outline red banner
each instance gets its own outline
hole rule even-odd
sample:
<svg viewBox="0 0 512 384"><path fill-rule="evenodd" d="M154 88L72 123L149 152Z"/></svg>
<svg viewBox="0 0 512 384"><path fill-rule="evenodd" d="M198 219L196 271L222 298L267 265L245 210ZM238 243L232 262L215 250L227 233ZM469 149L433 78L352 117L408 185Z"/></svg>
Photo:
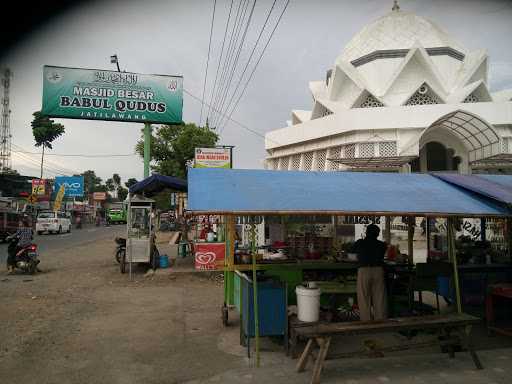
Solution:
<svg viewBox="0 0 512 384"><path fill-rule="evenodd" d="M195 269L202 270L217 270L222 269L224 265L225 251L225 243L195 243Z"/></svg>

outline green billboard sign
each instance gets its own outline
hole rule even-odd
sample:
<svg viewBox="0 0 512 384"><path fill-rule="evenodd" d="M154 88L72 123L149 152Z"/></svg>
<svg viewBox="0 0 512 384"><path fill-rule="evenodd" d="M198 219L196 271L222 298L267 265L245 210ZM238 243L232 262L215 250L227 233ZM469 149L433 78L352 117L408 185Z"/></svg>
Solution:
<svg viewBox="0 0 512 384"><path fill-rule="evenodd" d="M43 93L42 114L50 117L133 122L172 124L182 122L183 95L183 80L182 76L151 75L105 70L72 68L49 66L44 66L43 75Z"/></svg>

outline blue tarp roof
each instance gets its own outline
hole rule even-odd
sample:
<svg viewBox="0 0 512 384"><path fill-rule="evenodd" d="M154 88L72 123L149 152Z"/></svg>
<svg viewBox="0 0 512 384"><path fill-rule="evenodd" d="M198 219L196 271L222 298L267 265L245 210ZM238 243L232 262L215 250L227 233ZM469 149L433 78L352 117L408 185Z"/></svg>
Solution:
<svg viewBox="0 0 512 384"><path fill-rule="evenodd" d="M145 196L150 196L159 192L167 188L172 189L179 191L187 191L187 181L178 178L157 174L153 174L153 175L133 185L129 189L129 193L140 193L144 192Z"/></svg>
<svg viewBox="0 0 512 384"><path fill-rule="evenodd" d="M427 174L369 173L357 172L311 172L289 171L203 169L190 169L188 176L188 210L193 212L230 213L246 214L251 213L321 213L374 214L461 215L466 217L475 216L509 215L510 211L491 200L463 190Z"/></svg>
<svg viewBox="0 0 512 384"><path fill-rule="evenodd" d="M449 174L435 174L435 176L454 185L458 186L481 195L495 200L501 203L512 204L512 176L506 175L471 175Z"/></svg>

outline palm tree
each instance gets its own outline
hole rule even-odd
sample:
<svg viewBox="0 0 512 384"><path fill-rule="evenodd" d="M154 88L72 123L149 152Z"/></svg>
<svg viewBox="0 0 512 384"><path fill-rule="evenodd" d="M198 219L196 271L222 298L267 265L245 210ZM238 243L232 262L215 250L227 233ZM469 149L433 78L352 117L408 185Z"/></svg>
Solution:
<svg viewBox="0 0 512 384"><path fill-rule="evenodd" d="M45 147L52 150L52 142L59 137L65 132L65 128L62 124L56 123L52 120L47 117L42 115L40 111L38 111L33 113L34 118L31 124L36 147L42 146L41 169L40 179L44 178L43 177L43 169L44 155Z"/></svg>

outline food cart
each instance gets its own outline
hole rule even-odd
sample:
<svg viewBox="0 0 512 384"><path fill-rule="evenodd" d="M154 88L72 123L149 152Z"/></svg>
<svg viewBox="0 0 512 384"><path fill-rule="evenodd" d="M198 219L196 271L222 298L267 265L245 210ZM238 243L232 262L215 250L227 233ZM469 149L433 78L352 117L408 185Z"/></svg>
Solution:
<svg viewBox="0 0 512 384"><path fill-rule="evenodd" d="M155 201L149 198L166 189L173 191L185 192L187 189L187 185L186 181L176 178L157 174L153 175L131 186L129 190L128 199L127 226L127 247L125 255L125 260L120 262L120 267L123 274L126 270L126 263L129 266L130 280L132 276L132 263L149 263L155 269L159 261L159 252L155 245L155 228L153 218L153 212Z"/></svg>
<svg viewBox="0 0 512 384"><path fill-rule="evenodd" d="M225 273L225 303L243 308L240 284L236 277L238 273L251 272L254 284L253 297L256 355L257 363L259 358L259 322L262 318L258 312L266 309L258 308L258 281L261 276L273 276L288 284L288 304L294 300L294 290L297 285L319 272L327 276L343 275L342 279L326 278L324 290L355 296L355 282L353 278L357 270L357 264L336 250L331 256L329 251L339 248L335 242L308 236L308 230L296 231L284 239L287 245L258 244L257 225L263 221L272 224L297 221L300 217L305 219L304 226L332 224L333 238L344 236L343 218L380 218L385 227L384 234L386 241L390 238L390 217L408 217L408 232L407 257L400 261L389 261L390 275L397 277L413 275L413 249L414 217L439 218L447 219L447 252L453 278L457 312L462 313L458 279L459 270L455 247L455 226L457 218L481 218L506 220L511 217L511 211L507 206L484 196L476 196L428 174L410 174L343 172L291 172L244 170L192 169L189 173L189 213L193 215L220 215L224 217L226 232L224 267ZM236 227L241 220L249 230L250 240L248 249L235 247ZM264 260L265 251L272 247L284 249L288 245L300 250L295 255L288 253L284 259ZM279 231L267 225L264 229L266 238ZM240 254L241 249L251 255L251 261L247 263ZM414 291L409 290L406 295L409 302ZM319 232L316 228L309 232ZM508 253L510 264L510 247Z"/></svg>

